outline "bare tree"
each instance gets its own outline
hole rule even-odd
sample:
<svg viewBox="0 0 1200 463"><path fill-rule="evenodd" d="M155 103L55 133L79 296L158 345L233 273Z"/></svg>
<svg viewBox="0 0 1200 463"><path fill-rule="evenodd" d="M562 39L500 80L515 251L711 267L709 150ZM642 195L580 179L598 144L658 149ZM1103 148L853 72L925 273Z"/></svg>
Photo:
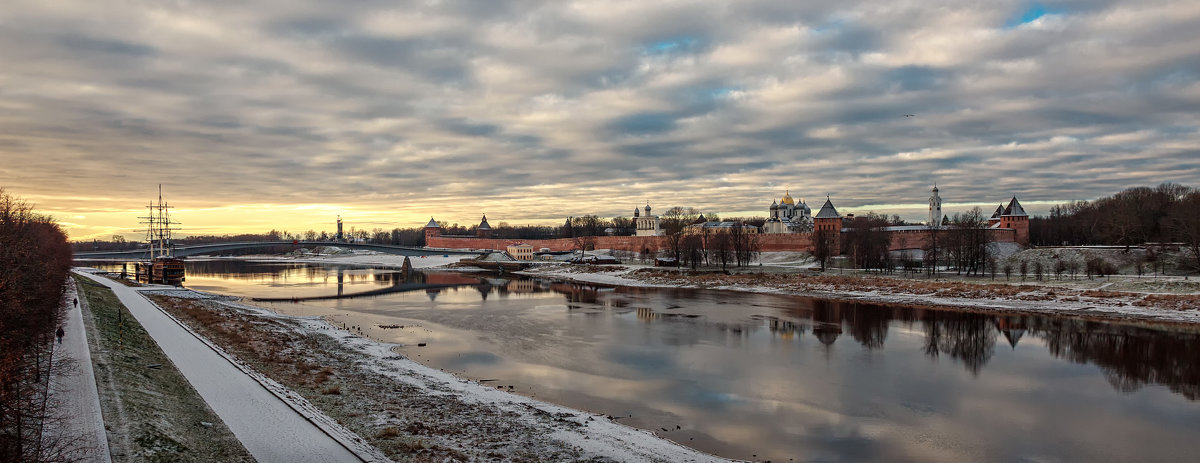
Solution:
<svg viewBox="0 0 1200 463"><path fill-rule="evenodd" d="M731 261L734 253L731 234L727 232L717 232L715 233L705 233L705 246L708 253L708 261L711 263L717 263L721 266L722 270L727 270L728 263Z"/></svg>
<svg viewBox="0 0 1200 463"><path fill-rule="evenodd" d="M926 229L927 237L923 247L924 255L924 260L927 274L931 276L936 274L938 270L938 266L942 259L942 250L943 244L942 239L944 232L939 225L931 225Z"/></svg>
<svg viewBox="0 0 1200 463"><path fill-rule="evenodd" d="M988 259L988 253L990 237L986 230L987 220L980 208L976 207L966 213L955 214L947 231L947 237L945 244L948 259L953 265L957 272L977 275L983 271Z"/></svg>
<svg viewBox="0 0 1200 463"><path fill-rule="evenodd" d="M683 228L699 218L700 212L693 208L673 207L668 209L661 215L662 227L668 235L682 232Z"/></svg>
<svg viewBox="0 0 1200 463"><path fill-rule="evenodd" d="M849 255L852 263L856 268L871 269L886 271L890 265L889 253L891 236L884 228L889 224L886 216L869 213L848 221L848 230L842 237L843 254Z"/></svg>
<svg viewBox="0 0 1200 463"><path fill-rule="evenodd" d="M694 270L703 263L705 253L705 241L702 235L698 234L679 234L682 236L681 241L681 245L682 251L681 255L683 259L680 263L688 266Z"/></svg>
<svg viewBox="0 0 1200 463"><path fill-rule="evenodd" d="M581 254L589 250L594 250L595 246L596 238L593 236L577 236L572 239L572 241L576 250L580 251Z"/></svg>
<svg viewBox="0 0 1200 463"><path fill-rule="evenodd" d="M1177 240L1181 242L1191 255L1189 261L1192 265L1194 270L1200 270L1200 192L1193 191L1171 207L1167 219L1170 228Z"/></svg>
<svg viewBox="0 0 1200 463"><path fill-rule="evenodd" d="M57 443L45 441L44 429L54 425L54 409L48 395L49 378L60 373L52 354L54 333L64 316L62 299L72 260L71 249L65 234L51 218L34 213L32 207L0 190L0 461L51 461L58 458Z"/></svg>
<svg viewBox="0 0 1200 463"><path fill-rule="evenodd" d="M839 231L833 230L817 230L812 233L813 249L812 254L814 258L820 265L821 271L826 271L829 260L835 255L837 249L837 240Z"/></svg>

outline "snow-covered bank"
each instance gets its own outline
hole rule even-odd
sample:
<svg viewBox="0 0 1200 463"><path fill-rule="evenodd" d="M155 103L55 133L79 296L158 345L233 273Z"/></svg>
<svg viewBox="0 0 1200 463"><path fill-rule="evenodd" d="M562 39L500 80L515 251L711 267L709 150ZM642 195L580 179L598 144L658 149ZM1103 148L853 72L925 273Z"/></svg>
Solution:
<svg viewBox="0 0 1200 463"><path fill-rule="evenodd" d="M729 461L690 449L647 432L619 424L604 416L559 406L515 394L431 368L396 353L394 344L384 343L335 328L324 319L283 315L222 297L181 296L175 289L166 304L184 320L198 312L209 314L219 324L228 324L229 343L223 342L223 333L211 323L197 323L197 329L234 354L248 358L251 364L290 389L305 395L314 405L353 428L385 452L394 442L394 434L412 440L396 454L403 455L414 447L435 452L427 456L434 459L481 460L525 460L530 458L555 460L678 461ZM321 371L297 370L308 363ZM313 381L323 375L331 379L326 382Z"/></svg>
<svg viewBox="0 0 1200 463"><path fill-rule="evenodd" d="M620 286L688 288L799 295L822 298L928 307L944 307L980 311L997 311L1053 314L1111 319L1200 324L1200 294L1189 292L1182 294L1165 294L1150 292L1114 291L1033 284L971 283L958 281L936 282L898 278L847 276L810 276L780 273L727 275L713 274L690 276L643 267L610 267L556 266L530 269L519 273L532 276Z"/></svg>

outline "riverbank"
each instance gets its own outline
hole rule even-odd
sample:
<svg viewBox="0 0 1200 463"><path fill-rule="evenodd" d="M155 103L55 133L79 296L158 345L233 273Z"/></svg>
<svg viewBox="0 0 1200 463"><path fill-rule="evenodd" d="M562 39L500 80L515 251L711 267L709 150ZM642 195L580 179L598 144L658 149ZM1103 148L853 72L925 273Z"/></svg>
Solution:
<svg viewBox="0 0 1200 463"><path fill-rule="evenodd" d="M324 319L281 315L265 309L193 291L166 291L152 297L156 303L203 335L260 372L297 393L392 458L403 461L482 460L515 461L725 461L616 422L613 418L558 406L508 392L507 385L470 381L423 365L395 352L395 345L377 341L334 327Z"/></svg>
<svg viewBox="0 0 1200 463"><path fill-rule="evenodd" d="M581 266L559 265L532 268L518 273L529 276L562 279L579 282L623 286L707 289L797 295L821 298L918 307L952 308L961 310L1064 315L1085 318L1200 324L1200 282L1175 278L1152 278L1112 277L1096 280L1026 281L1018 282L966 280L951 277L932 279L879 276L820 274L809 271L689 274L675 270L641 266Z"/></svg>
<svg viewBox="0 0 1200 463"><path fill-rule="evenodd" d="M144 329L110 290L86 278L75 277L89 342L103 416L107 419L105 425L112 462L148 461L255 461L224 423L204 401Z"/></svg>
<svg viewBox="0 0 1200 463"><path fill-rule="evenodd" d="M899 274L879 276L856 273L814 272L812 260L798 253L763 253L762 266L737 269L740 273L729 275L718 272L693 274L645 265L585 266L550 263L536 266L517 273L522 275L618 286L709 289L808 296L821 298L918 307L948 308L961 310L1048 314L1108 320L1200 324L1200 281L1183 277L1119 275L1093 279L1082 277L1046 277L1042 279L997 276L993 279L969 278L946 273L933 279L921 276L905 277ZM352 253L339 255L294 257L262 256L253 260L299 262L399 268L405 257L372 253ZM413 267L420 269L440 269L458 262L463 257L432 255L409 259ZM447 270L470 271L463 267Z"/></svg>

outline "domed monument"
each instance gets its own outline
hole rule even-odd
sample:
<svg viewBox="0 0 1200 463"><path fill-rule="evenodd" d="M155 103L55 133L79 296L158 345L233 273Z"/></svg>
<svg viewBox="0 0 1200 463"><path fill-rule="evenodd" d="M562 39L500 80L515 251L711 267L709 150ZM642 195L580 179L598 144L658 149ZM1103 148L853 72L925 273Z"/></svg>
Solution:
<svg viewBox="0 0 1200 463"><path fill-rule="evenodd" d="M773 201L769 209L769 217L763 227L764 233L773 234L812 232L813 225L811 210L802 198L798 203L790 195L790 191L785 190L785 195L777 202Z"/></svg>

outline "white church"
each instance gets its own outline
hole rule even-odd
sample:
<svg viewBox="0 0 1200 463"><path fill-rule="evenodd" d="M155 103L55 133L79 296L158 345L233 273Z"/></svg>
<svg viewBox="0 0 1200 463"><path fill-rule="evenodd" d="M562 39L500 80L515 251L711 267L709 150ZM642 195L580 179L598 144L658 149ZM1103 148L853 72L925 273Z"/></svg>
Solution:
<svg viewBox="0 0 1200 463"><path fill-rule="evenodd" d="M797 202L790 196L790 192L785 190L785 194L779 202L773 201L769 209L769 217L763 227L763 233L770 234L800 233L813 231L813 221L810 209L803 199Z"/></svg>
<svg viewBox="0 0 1200 463"><path fill-rule="evenodd" d="M665 236L665 231L662 227L662 220L657 216L651 214L651 207L648 203L645 207L645 215L641 215L639 209L635 207L633 216L635 222L636 236Z"/></svg>

